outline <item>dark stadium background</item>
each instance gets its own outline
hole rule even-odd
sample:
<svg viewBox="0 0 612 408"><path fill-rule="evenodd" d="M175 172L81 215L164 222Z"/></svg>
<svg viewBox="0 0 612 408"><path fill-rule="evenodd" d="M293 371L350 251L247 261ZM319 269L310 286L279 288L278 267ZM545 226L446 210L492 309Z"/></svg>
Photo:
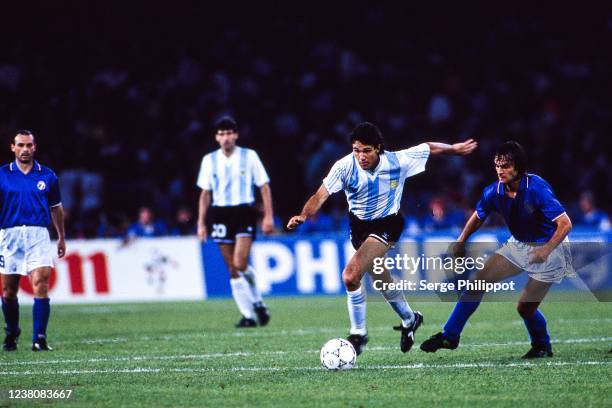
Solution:
<svg viewBox="0 0 612 408"><path fill-rule="evenodd" d="M456 142L473 136L481 145L471 158L431 160L428 172L408 181L403 209L420 228L437 228L427 220L435 202L444 207L453 226L460 225L484 185L494 180L491 156L497 143L513 138L527 147L532 170L549 180L575 220L580 220L579 196L590 194L606 214L611 212L610 137L612 118L610 91L612 16L610 8L560 6L554 3L536 8L466 8L440 3L427 9L390 5L294 2L245 5L240 3L164 2L53 2L3 5L0 28L0 134L7 143L2 155L4 163L12 159L8 144L16 129L29 128L35 132L39 145L38 160L57 170L64 186L64 203L69 213L69 238L122 235L142 206L150 206L164 223L172 225L178 208L195 211L197 195L195 180L202 155L215 148L212 125L221 114L232 114L242 130L239 142L258 151L270 175L275 208L282 224L317 187L333 162L350 151L346 135L355 124L368 119L381 127L389 149L398 149L429 140ZM333 221L317 228L340 228L345 199L339 194L326 209Z"/></svg>

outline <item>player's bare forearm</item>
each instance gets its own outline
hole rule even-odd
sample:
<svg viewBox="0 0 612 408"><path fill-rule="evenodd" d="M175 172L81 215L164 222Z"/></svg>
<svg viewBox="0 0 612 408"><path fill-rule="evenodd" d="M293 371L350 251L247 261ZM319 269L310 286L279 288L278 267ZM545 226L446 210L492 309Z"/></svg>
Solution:
<svg viewBox="0 0 612 408"><path fill-rule="evenodd" d="M263 205L264 217L272 219L273 217L273 209L271 189L268 183L265 183L260 189Z"/></svg>
<svg viewBox="0 0 612 408"><path fill-rule="evenodd" d="M309 217L317 213L318 211L329 197L329 193L324 185L321 185L315 194L311 196L305 204L300 215L292 217L289 221L287 228L289 229L293 229L304 222Z"/></svg>
<svg viewBox="0 0 612 408"><path fill-rule="evenodd" d="M325 186L321 185L315 194L309 198L309 199L305 204L300 215L306 218L310 217L318 212L319 210L328 198L329 194Z"/></svg>
<svg viewBox="0 0 612 408"><path fill-rule="evenodd" d="M206 190L202 190L199 198L198 215L198 224L204 224L206 216L207 211L210 205L211 200L211 196L210 191Z"/></svg>
<svg viewBox="0 0 612 408"><path fill-rule="evenodd" d="M64 212L62 204L51 208L50 210L53 223L57 233L58 239L65 240Z"/></svg>
<svg viewBox="0 0 612 408"><path fill-rule="evenodd" d="M473 233L477 231L481 227L484 222L485 221L479 218L476 211L474 212L464 227L457 241L458 242L465 243Z"/></svg>
<svg viewBox="0 0 612 408"><path fill-rule="evenodd" d="M262 223L262 229L265 234L270 234L274 232L273 209L272 197L271 190L269 183L265 183L260 189L263 204L264 216Z"/></svg>
<svg viewBox="0 0 612 408"><path fill-rule="evenodd" d="M61 204L50 208L51 217L58 237L58 241L57 245L58 251L58 255L61 259L65 255L66 251L65 235L64 214L63 206Z"/></svg>
<svg viewBox="0 0 612 408"><path fill-rule="evenodd" d="M453 145L437 142L427 142L430 149L430 155L438 155L442 154L451 155L466 155L470 154L475 150L478 145L476 141L472 139L469 139L464 142L452 144Z"/></svg>
<svg viewBox="0 0 612 408"><path fill-rule="evenodd" d="M563 241L572 229L572 224L570 219L567 214L563 214L558 218L554 221L557 226L555 231L551 239L543 246L551 252Z"/></svg>
<svg viewBox="0 0 612 408"><path fill-rule="evenodd" d="M545 262L552 251L562 242L572 229L572 224L570 218L565 213L554 221L557 226L553 235L547 243L541 246L534 248L530 256L530 263L541 263Z"/></svg>
<svg viewBox="0 0 612 408"><path fill-rule="evenodd" d="M197 233L198 237L202 242L206 242L207 236L205 222L206 214L211 202L211 196L210 191L203 189L200 195L198 205L198 210Z"/></svg>
<svg viewBox="0 0 612 408"><path fill-rule="evenodd" d="M479 219L475 210L474 212L464 227L462 232L456 241L450 244L448 251L449 255L457 257L463 257L466 255L465 244L471 235L478 230L485 220Z"/></svg>

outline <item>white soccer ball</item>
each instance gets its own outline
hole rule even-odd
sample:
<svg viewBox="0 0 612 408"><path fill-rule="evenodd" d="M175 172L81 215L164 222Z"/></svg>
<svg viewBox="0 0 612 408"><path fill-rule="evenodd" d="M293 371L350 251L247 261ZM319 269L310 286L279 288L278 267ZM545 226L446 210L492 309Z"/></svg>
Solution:
<svg viewBox="0 0 612 408"><path fill-rule="evenodd" d="M354 348L351 343L344 339L340 338L332 339L325 343L321 349L320 354L320 359L323 366L324 367L329 370L343 370L350 369L355 365L356 359L356 353Z"/></svg>

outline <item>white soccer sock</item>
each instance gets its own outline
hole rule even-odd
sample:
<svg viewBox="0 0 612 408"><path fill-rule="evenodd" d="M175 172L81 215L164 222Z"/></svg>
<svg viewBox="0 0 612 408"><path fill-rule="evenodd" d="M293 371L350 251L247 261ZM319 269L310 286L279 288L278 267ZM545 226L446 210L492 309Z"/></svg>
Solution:
<svg viewBox="0 0 612 408"><path fill-rule="evenodd" d="M230 283L233 297L240 312L245 318L252 319L254 318L254 313L253 304L250 287L248 283L245 278L241 276L242 277L230 279Z"/></svg>
<svg viewBox="0 0 612 408"><path fill-rule="evenodd" d="M244 277L249 285L250 290L252 299L253 299L254 303L263 303L263 299L261 294L257 286L256 281L255 272L253 268L249 265L245 271L239 271Z"/></svg>
<svg viewBox="0 0 612 408"><path fill-rule="evenodd" d="M391 307L398 315L402 321L402 326L409 327L412 323L414 318L414 314L412 310L406 300L402 291L397 289L395 290L391 290L381 291L382 295L387 301Z"/></svg>
<svg viewBox="0 0 612 408"><path fill-rule="evenodd" d="M366 295L362 285L356 291L347 291L347 301L350 323L351 323L350 334L364 335L367 333L366 326Z"/></svg>

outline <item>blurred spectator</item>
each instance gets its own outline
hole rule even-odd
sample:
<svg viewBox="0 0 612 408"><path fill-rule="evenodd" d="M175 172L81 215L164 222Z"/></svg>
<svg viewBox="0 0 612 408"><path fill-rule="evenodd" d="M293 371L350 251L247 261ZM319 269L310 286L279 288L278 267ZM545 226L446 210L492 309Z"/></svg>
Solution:
<svg viewBox="0 0 612 408"><path fill-rule="evenodd" d="M429 232L440 229L462 228L464 221L463 212L450 209L447 205L445 200L439 197L434 197L429 204L429 213L423 218L422 222L423 230Z"/></svg>
<svg viewBox="0 0 612 408"><path fill-rule="evenodd" d="M141 237L152 237L167 235L167 228L164 222L157 220L155 220L153 211L148 207L141 207L139 211L138 221L129 226L127 233L128 238Z"/></svg>
<svg viewBox="0 0 612 408"><path fill-rule="evenodd" d="M196 234L196 223L193 216L193 213L189 207L185 206L180 206L177 212L174 223L170 231L170 234L176 236L181 236L192 235Z"/></svg>
<svg viewBox="0 0 612 408"><path fill-rule="evenodd" d="M609 218L605 212L597 208L596 208L593 195L591 191L586 191L581 194L579 204L580 211L575 218L574 223L578 226L584 226L593 227L605 232L610 230L610 223Z"/></svg>
<svg viewBox="0 0 612 408"><path fill-rule="evenodd" d="M410 215L405 215L407 216L404 216L405 223L404 227L404 231L403 233L409 236L417 236L422 232L421 227L420 227L418 218Z"/></svg>
<svg viewBox="0 0 612 408"><path fill-rule="evenodd" d="M97 228L96 237L101 238L121 238L126 237L130 224L128 217L122 213L113 213L108 216L104 214L100 217L100 221Z"/></svg>

